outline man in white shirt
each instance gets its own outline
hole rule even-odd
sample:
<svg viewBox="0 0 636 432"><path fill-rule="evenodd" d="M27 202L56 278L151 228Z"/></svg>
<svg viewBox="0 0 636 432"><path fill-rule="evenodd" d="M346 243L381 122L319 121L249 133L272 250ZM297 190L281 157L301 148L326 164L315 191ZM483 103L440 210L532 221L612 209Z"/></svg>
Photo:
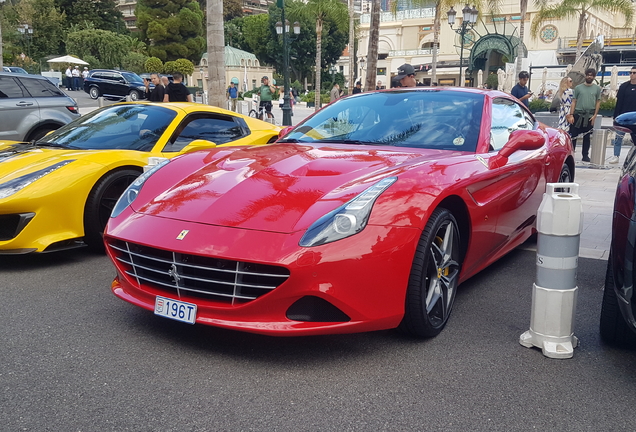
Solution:
<svg viewBox="0 0 636 432"><path fill-rule="evenodd" d="M87 78L89 74L89 72L88 67L84 67L84 69L81 74L82 79L81 80L80 86L80 90L83 90L84 88L84 82Z"/></svg>
<svg viewBox="0 0 636 432"><path fill-rule="evenodd" d="M65 73L66 79L66 86L68 91L72 90L72 84L73 86L72 79L73 81L72 75L72 71L71 66L68 66L68 67Z"/></svg>
<svg viewBox="0 0 636 432"><path fill-rule="evenodd" d="M75 91L79 90L80 84L80 75L79 66L74 66L76 67L72 70L73 84L72 86L74 91Z"/></svg>

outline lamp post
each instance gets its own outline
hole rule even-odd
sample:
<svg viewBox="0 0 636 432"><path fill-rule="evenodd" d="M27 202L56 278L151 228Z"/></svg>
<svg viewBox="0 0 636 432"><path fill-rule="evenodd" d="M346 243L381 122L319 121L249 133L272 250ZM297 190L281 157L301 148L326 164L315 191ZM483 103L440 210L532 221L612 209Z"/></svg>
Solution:
<svg viewBox="0 0 636 432"><path fill-rule="evenodd" d="M30 41L32 37L33 33L33 28L31 27L27 24L23 24L18 26L18 30L26 40L27 50L27 55L31 61L30 45ZM29 72L31 72L31 68L29 65Z"/></svg>
<svg viewBox="0 0 636 432"><path fill-rule="evenodd" d="M462 20L461 27L457 29L453 29L457 12L455 11L453 7L447 12L448 20L450 26L456 33L460 35L460 56L459 73L460 87L463 87L465 83L465 79L462 79L463 52L464 48L464 41L465 35L468 30L473 28L476 23L479 12L474 5L472 10L468 4L467 4L462 10L463 15Z"/></svg>
<svg viewBox="0 0 636 432"><path fill-rule="evenodd" d="M291 115L290 94L289 69L289 62L290 52L289 21L285 19L285 13L284 2L283 4L281 15L282 22L276 22L276 31L278 35L282 35L283 47L283 85L284 89L283 104L283 117L282 126L292 126ZM296 35L300 34L300 24L296 21L293 26L293 30Z"/></svg>
<svg viewBox="0 0 636 432"><path fill-rule="evenodd" d="M332 65L329 70L330 73L332 78L332 87L333 87L335 80L335 75L337 71L337 67L336 69L335 65Z"/></svg>

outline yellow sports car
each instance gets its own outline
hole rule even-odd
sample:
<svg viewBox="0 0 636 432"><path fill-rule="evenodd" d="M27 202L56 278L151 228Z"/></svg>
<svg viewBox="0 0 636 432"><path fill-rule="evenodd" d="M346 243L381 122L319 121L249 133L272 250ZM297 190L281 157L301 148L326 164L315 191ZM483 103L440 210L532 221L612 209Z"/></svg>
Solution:
<svg viewBox="0 0 636 432"><path fill-rule="evenodd" d="M80 118L33 143L0 142L0 254L21 254L62 250L86 245L98 251L103 248L101 235L114 205L122 192L142 173L150 158L169 158L198 149L220 146L258 145L270 143L277 139L280 127L229 111L201 104L187 103L124 103L105 107Z"/></svg>

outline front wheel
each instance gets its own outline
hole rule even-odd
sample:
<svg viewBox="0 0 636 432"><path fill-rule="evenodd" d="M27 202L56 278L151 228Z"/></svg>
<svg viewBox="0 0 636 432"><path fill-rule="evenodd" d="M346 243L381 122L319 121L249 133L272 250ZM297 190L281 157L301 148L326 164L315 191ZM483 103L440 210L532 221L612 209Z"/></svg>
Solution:
<svg viewBox="0 0 636 432"><path fill-rule="evenodd" d="M137 101L140 99L140 95L138 91L134 90L131 90L129 94L130 100L133 101Z"/></svg>
<svg viewBox="0 0 636 432"><path fill-rule="evenodd" d="M89 248L99 252L104 250L102 235L111 213L117 201L121 195L132 182L141 174L140 171L129 169L118 170L107 174L98 181L93 188L86 202L84 216L84 227L85 235L84 239Z"/></svg>
<svg viewBox="0 0 636 432"><path fill-rule="evenodd" d="M432 337L438 335L444 327L450 314L454 301L459 280L460 268L460 243L459 232L455 218L449 210L442 208L438 208L432 214L418 243L412 267L406 294L405 313L399 328L405 333L418 337Z"/></svg>
<svg viewBox="0 0 636 432"><path fill-rule="evenodd" d="M248 116L254 118L258 118L258 114L256 110L255 109L251 109L253 110L250 110Z"/></svg>
<svg viewBox="0 0 636 432"><path fill-rule="evenodd" d="M561 183L569 183L573 181L574 179L570 169L568 165L564 164L561 171L558 182Z"/></svg>

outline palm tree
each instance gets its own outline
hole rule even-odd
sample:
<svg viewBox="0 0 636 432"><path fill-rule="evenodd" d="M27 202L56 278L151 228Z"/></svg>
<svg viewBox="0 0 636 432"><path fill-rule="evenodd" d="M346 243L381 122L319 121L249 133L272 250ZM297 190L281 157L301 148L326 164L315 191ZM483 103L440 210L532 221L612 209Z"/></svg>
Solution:
<svg viewBox="0 0 636 432"><path fill-rule="evenodd" d="M336 24L340 30L345 30L348 23L348 13L346 5L339 0L309 0L306 4L302 2L293 2L290 6L290 16L295 17L305 16L316 21L316 55L315 78L315 84L314 88L315 94L315 108L316 112L320 108L322 60L322 37L324 20L328 18Z"/></svg>
<svg viewBox="0 0 636 432"><path fill-rule="evenodd" d="M226 105L225 58L223 15L223 3L220 1L207 1L207 42L208 64L208 104L224 108Z"/></svg>
<svg viewBox="0 0 636 432"><path fill-rule="evenodd" d="M379 35L380 19L380 14L381 4L380 0L372 0L371 15L367 56L367 72L366 81L364 87L365 90L374 90L376 85L377 62L378 56ZM390 88L390 82L388 86Z"/></svg>
<svg viewBox="0 0 636 432"><path fill-rule="evenodd" d="M539 9L532 22L531 27L531 35L536 38L540 28L545 22L555 19L559 19L578 18L577 42L576 59L578 60L582 52L582 46L586 31L585 26L591 9L595 9L609 12L614 14L619 13L624 16L626 25L631 26L633 18L633 4L631 0L563 0L560 4L548 5L548 0L537 0L536 3Z"/></svg>
<svg viewBox="0 0 636 432"><path fill-rule="evenodd" d="M349 46L348 50L349 54L349 69L348 80L349 84L348 89L348 94L351 95L354 87L354 66L355 44L355 23L354 19L355 15L354 6L354 0L348 0L349 22Z"/></svg>
<svg viewBox="0 0 636 432"><path fill-rule="evenodd" d="M520 13L519 36L520 42L518 46L517 53L517 58L516 69L518 72L521 71L522 65L522 61L525 55L524 46L525 25L525 21L527 10L528 4L528 0L520 0Z"/></svg>

